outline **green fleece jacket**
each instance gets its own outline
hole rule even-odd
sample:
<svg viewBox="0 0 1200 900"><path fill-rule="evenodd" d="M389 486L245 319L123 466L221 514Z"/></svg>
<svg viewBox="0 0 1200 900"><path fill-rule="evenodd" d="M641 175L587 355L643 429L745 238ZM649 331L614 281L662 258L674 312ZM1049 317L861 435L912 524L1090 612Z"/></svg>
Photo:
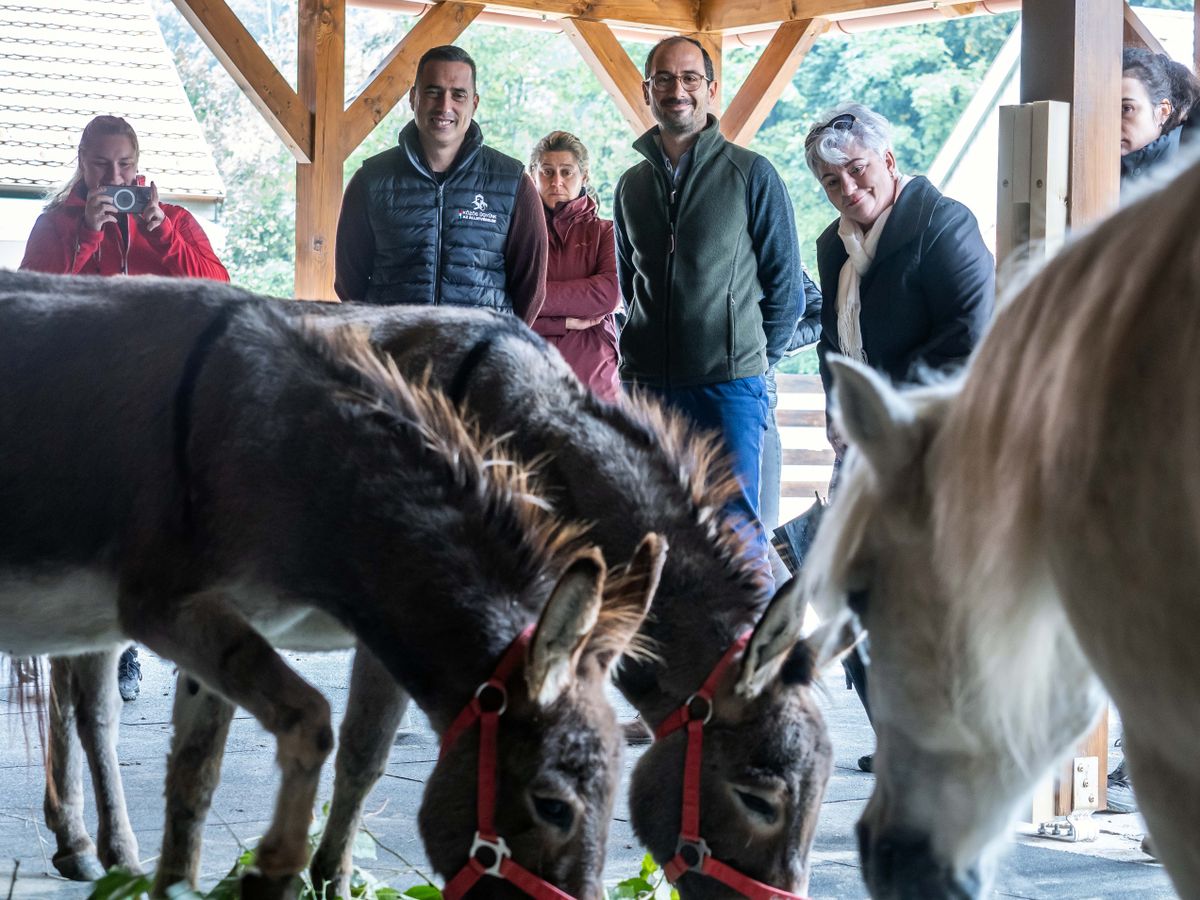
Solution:
<svg viewBox="0 0 1200 900"><path fill-rule="evenodd" d="M780 178L766 158L724 140L713 116L692 147L690 167L678 189L673 189L654 127L633 145L646 159L624 173L615 191L614 214L619 279L629 316L620 337L622 380L662 387L681 387L718 383L762 374L782 356L804 306L800 258L791 203Z"/></svg>

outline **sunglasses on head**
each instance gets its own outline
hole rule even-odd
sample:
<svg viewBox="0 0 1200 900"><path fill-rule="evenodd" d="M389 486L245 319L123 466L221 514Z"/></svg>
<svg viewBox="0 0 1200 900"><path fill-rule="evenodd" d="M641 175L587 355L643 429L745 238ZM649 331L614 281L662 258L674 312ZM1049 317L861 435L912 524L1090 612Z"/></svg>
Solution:
<svg viewBox="0 0 1200 900"><path fill-rule="evenodd" d="M806 150L812 145L820 134L828 130L850 132L857 119L853 114L845 113L835 117L825 124L814 126L810 131L805 141Z"/></svg>

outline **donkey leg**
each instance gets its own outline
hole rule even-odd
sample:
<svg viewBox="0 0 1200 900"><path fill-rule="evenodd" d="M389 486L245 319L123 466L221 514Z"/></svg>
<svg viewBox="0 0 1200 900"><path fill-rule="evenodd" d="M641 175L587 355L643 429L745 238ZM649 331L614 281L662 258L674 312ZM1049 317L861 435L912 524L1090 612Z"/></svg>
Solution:
<svg viewBox="0 0 1200 900"><path fill-rule="evenodd" d="M1191 747L1183 754L1156 744L1159 739L1155 732L1144 730L1139 734L1132 729L1130 721L1126 719L1125 750L1139 807L1148 825L1155 857L1163 863L1180 897L1200 897L1200 776L1192 760L1183 758L1195 753ZM1142 734L1154 735L1148 741Z"/></svg>
<svg viewBox="0 0 1200 900"><path fill-rule="evenodd" d="M55 835L57 846L53 859L54 866L64 877L79 881L96 880L105 873L83 819L82 758L75 728L76 706L72 684L73 660L68 657L54 657L50 659L51 697L48 707L48 745L44 815L47 826Z"/></svg>
<svg viewBox="0 0 1200 900"><path fill-rule="evenodd" d="M320 770L333 745L329 705L322 696L286 665L268 642L251 627L231 603L210 592L166 604L147 604L128 619L139 622L134 637L178 664L215 691L250 712L277 740L277 760L282 774L273 821L257 850L258 876L247 876L242 885L243 898L287 896L292 878L307 862L307 836Z"/></svg>
<svg viewBox="0 0 1200 900"><path fill-rule="evenodd" d="M165 795L166 821L161 852L153 892L155 896L163 895L170 886L181 882L193 886L198 879L203 828L219 778L228 731L236 707L181 671L177 678L172 720L173 730L172 746L168 759Z"/></svg>
<svg viewBox="0 0 1200 900"><path fill-rule="evenodd" d="M408 702L408 697L374 655L360 645L355 656L346 710L340 731L333 796L325 829L311 866L312 881L319 894L322 885L329 883L328 894L334 897L349 897L353 843L360 824L365 799L385 770L393 739Z"/></svg>
<svg viewBox="0 0 1200 900"><path fill-rule="evenodd" d="M117 754L117 746L122 702L118 692L116 674L121 648L79 656L73 660L74 675L72 681L77 701L76 723L80 739L89 762L98 814L97 840L100 860L106 868L119 864L134 872L140 872L137 841L129 820Z"/></svg>

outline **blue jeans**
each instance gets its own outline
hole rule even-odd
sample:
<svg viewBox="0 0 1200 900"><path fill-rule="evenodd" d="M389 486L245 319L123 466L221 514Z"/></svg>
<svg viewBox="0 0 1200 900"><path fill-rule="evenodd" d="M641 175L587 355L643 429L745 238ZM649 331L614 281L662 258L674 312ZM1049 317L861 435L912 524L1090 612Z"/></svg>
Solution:
<svg viewBox="0 0 1200 900"><path fill-rule="evenodd" d="M767 559L767 538L758 517L760 486L760 468L768 417L768 396L764 376L755 376L721 383L673 388L646 387L647 393L688 416L701 428L718 431L722 437L735 475L741 486L740 493L727 505L727 511L734 519L736 529L746 537L753 560L760 565L770 581L770 569Z"/></svg>

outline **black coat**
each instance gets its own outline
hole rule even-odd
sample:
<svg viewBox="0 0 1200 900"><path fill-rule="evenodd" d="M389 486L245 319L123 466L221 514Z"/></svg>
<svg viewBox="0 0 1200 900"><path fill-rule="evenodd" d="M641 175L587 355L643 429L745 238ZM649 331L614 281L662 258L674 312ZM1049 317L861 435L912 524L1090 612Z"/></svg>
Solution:
<svg viewBox="0 0 1200 900"><path fill-rule="evenodd" d="M862 340L868 363L897 382L917 380L924 369L940 370L962 364L980 339L990 321L994 305L995 270L993 257L983 242L976 220L967 207L942 195L926 178L917 176L905 187L884 227L872 265L860 283ZM818 345L822 381L828 397L831 384L826 355L838 352L837 293L839 274L848 257L834 221L817 240L817 261L823 298L821 339Z"/></svg>

